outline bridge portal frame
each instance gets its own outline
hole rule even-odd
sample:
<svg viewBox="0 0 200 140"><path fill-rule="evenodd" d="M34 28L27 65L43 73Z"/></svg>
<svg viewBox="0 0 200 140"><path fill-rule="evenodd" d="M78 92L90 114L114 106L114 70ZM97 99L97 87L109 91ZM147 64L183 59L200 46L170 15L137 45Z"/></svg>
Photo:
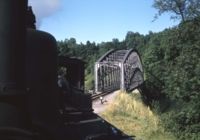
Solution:
<svg viewBox="0 0 200 140"><path fill-rule="evenodd" d="M144 80L143 75L143 70L141 60L139 54L136 50L132 49L128 50L116 50L112 49L106 53L96 62L94 67L95 81L95 93L104 92L110 90L115 90L119 89L123 91L131 90L131 81L134 77L135 71L139 71L141 76L139 78L141 81L138 85Z"/></svg>

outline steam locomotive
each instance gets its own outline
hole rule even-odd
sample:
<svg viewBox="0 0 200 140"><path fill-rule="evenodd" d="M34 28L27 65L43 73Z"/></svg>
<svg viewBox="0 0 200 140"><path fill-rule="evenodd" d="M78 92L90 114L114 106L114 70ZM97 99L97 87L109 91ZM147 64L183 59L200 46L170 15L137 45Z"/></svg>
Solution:
<svg viewBox="0 0 200 140"><path fill-rule="evenodd" d="M31 14L27 14L27 8L30 13L30 9L27 5L27 0L0 0L0 17L1 21L0 26L0 140L62 140L66 139L75 140L93 140L126 139L130 139L125 135L92 112L91 101L89 95L82 94L84 90L84 63L78 59L63 57L58 58L57 51L56 41L54 37L48 33L34 29L35 27L33 23L35 22L34 18L30 18ZM63 112L60 112L61 108L59 104L60 94L57 82L57 70L59 66L67 67L70 77L67 77L73 88L70 88L73 94L68 94L64 103L72 105L68 108L64 107Z"/></svg>

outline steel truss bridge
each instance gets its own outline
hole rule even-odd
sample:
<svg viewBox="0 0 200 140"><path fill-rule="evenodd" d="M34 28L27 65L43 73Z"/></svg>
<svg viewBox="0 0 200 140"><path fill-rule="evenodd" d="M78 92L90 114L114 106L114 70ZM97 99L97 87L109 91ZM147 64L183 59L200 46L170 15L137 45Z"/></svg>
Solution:
<svg viewBox="0 0 200 140"><path fill-rule="evenodd" d="M101 92L108 92L120 89L123 91L130 91L136 88L144 82L143 70L141 60L139 55L137 51L133 49L127 50L115 50L113 49L104 54L95 64L95 91L96 93Z"/></svg>

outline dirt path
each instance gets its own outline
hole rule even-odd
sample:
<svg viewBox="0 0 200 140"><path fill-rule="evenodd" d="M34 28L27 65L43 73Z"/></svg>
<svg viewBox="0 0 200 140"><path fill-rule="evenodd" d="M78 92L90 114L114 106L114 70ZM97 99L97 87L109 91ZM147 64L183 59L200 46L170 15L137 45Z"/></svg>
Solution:
<svg viewBox="0 0 200 140"><path fill-rule="evenodd" d="M103 97L103 101L104 101L102 105L100 99L94 100L92 106L93 104L94 113L98 114L104 111L108 105L112 102L114 98L119 92L120 91L116 91Z"/></svg>

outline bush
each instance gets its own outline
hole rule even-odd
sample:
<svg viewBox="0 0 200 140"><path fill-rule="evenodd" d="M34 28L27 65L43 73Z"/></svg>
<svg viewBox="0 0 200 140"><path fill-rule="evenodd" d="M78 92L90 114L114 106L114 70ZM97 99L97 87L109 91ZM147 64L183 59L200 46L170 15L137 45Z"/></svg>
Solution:
<svg viewBox="0 0 200 140"><path fill-rule="evenodd" d="M166 98L170 99L173 104L165 113L160 113L162 121L166 128L171 131L174 132L177 137L182 140L189 139L194 139L196 140L200 138L200 110L199 112L200 104L199 102L200 98L199 92L200 92L200 52L200 23L196 21L187 21L189 22L181 23L179 26L172 29L166 30L160 33L154 34L150 37L150 41L145 45L147 45L143 55L142 55L145 66L147 80L148 84L152 83L158 87L154 87L159 91L160 95L164 94ZM163 103L162 102L163 98L157 98L156 102L154 100L150 102L155 111L160 112L160 108ZM153 86L149 86L149 91L153 92L152 91Z"/></svg>

